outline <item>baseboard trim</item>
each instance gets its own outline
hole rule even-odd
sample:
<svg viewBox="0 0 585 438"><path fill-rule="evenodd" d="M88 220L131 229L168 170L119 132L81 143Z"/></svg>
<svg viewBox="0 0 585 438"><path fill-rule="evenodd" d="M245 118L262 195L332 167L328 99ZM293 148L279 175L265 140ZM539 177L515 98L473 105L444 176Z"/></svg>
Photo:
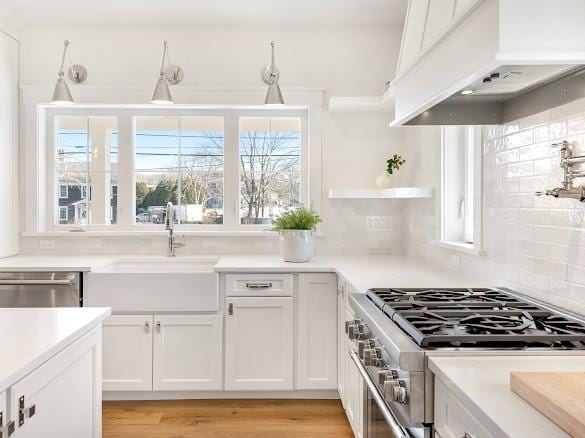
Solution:
<svg viewBox="0 0 585 438"><path fill-rule="evenodd" d="M335 390L311 390L309 391L155 391L104 391L102 395L103 401L142 400L176 400L199 399L339 399L339 393Z"/></svg>

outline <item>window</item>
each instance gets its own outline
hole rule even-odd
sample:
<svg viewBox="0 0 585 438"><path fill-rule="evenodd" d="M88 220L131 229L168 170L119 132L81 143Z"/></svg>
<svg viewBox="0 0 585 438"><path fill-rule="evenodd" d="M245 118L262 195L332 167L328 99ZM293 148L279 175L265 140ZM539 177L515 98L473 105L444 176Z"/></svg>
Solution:
<svg viewBox="0 0 585 438"><path fill-rule="evenodd" d="M445 245L475 253L481 249L481 127L475 127L447 126L442 129L442 144L441 209L439 233L439 244Z"/></svg>
<svg viewBox="0 0 585 438"><path fill-rule="evenodd" d="M240 221L241 225L270 224L274 218L291 209L300 206L301 200L300 186L301 176L300 162L301 154L301 120L297 118L284 118L263 117L259 118L240 118L240 131L239 135L240 149Z"/></svg>
<svg viewBox="0 0 585 438"><path fill-rule="evenodd" d="M95 117L65 116L55 118L55 156L54 165L58 191L56 224L63 225L61 214L64 206L73 212L72 217L65 224L80 226L116 224L116 199L113 195L113 187L116 183L117 173L117 119L113 117ZM96 196L92 197L91 187L95 188Z"/></svg>
<svg viewBox="0 0 585 438"><path fill-rule="evenodd" d="M59 207L59 223L64 224L66 224L68 221L68 207Z"/></svg>
<svg viewBox="0 0 585 438"><path fill-rule="evenodd" d="M223 224L224 118L214 117L208 118L141 117L136 119L135 140L136 219L137 224L159 224L164 223L167 203L172 202L175 206L174 219L179 224Z"/></svg>
<svg viewBox="0 0 585 438"><path fill-rule="evenodd" d="M275 109L244 107L206 108L110 107L88 108L77 106L45 108L49 132L53 131L48 149L53 159L47 192L55 209L48 227L79 227L103 231L164 230L167 203L173 203L173 220L182 230L249 231L267 229L276 217L301 205L317 205L320 194L320 148L315 148L313 188L309 189L308 111L303 109ZM63 221L62 210L66 206L68 219Z"/></svg>

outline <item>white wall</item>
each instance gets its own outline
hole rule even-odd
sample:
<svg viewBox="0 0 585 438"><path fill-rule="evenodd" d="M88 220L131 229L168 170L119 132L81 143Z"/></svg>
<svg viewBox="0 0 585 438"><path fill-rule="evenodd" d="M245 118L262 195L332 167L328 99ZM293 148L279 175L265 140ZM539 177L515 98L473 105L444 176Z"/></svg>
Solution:
<svg viewBox="0 0 585 438"><path fill-rule="evenodd" d="M462 255L460 269L468 273L485 276L495 285L507 286L569 309L585 314L585 204L574 200L534 196L535 191L555 188L561 185L558 151L549 147L552 142L567 140L571 143L576 154L585 153L585 99L506 125L484 129L483 158L483 232L485 256ZM408 253L446 266L450 264L450 251L430 245L435 235L435 201L418 201L409 204L405 226L408 230ZM439 127L407 132L405 138L406 156L420 154L436 156L440 148ZM439 187L439 165L431 175L426 172L413 172L402 177L416 181L434 179ZM582 179L575 184L585 184Z"/></svg>
<svg viewBox="0 0 585 438"><path fill-rule="evenodd" d="M180 86L213 87L239 89L265 89L259 73L269 62L271 40L277 40L277 59L284 94L299 87L325 90L327 96L370 96L382 94L385 82L393 78L400 40L401 28L368 26L352 28L222 27L173 28L139 27L42 27L24 28L21 39L21 84L26 91L41 86L48 99L55 80L64 38L71 40L71 61L87 66L89 74L86 83L72 88L73 94L81 95L83 87L102 87L113 90L133 90L132 95L143 96L138 103L148 102L158 74L163 39L169 40L171 60L185 68L185 80ZM402 207L397 203L332 203L325 197L329 188L348 188L373 187L376 175L383 169L385 160L395 152L402 142L402 130L386 127L391 116L387 114L331 114L324 111L322 119L322 193L321 208L324 236L319 239L318 252L386 253L402 254L404 246L401 227ZM165 246L165 238L115 238L61 237L56 240L56 249L43 252L161 253ZM269 238L249 238L189 237L187 253L277 252L276 242ZM39 253L39 236L21 238L22 252ZM381 216L385 218L383 228L367 226ZM29 132L23 150L34 145L35 136ZM23 173L33 165L29 159ZM22 213L29 216L32 212L27 209Z"/></svg>

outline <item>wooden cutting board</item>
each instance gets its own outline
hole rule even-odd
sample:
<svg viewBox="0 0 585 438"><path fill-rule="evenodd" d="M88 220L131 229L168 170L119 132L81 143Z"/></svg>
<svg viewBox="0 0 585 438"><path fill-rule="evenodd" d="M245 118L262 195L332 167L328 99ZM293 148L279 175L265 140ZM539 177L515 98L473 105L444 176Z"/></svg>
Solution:
<svg viewBox="0 0 585 438"><path fill-rule="evenodd" d="M574 437L585 438L585 372L512 372L510 378L511 389L565 431Z"/></svg>

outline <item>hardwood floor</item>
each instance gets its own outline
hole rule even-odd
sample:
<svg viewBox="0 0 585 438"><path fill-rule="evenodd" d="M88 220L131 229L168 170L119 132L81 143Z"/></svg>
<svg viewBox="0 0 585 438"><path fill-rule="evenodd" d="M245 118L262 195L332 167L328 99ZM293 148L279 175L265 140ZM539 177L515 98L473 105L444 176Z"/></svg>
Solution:
<svg viewBox="0 0 585 438"><path fill-rule="evenodd" d="M339 400L173 400L171 401L109 401L103 403L103 438L228 438L235 437L286 438L329 437L333 438L354 437Z"/></svg>

